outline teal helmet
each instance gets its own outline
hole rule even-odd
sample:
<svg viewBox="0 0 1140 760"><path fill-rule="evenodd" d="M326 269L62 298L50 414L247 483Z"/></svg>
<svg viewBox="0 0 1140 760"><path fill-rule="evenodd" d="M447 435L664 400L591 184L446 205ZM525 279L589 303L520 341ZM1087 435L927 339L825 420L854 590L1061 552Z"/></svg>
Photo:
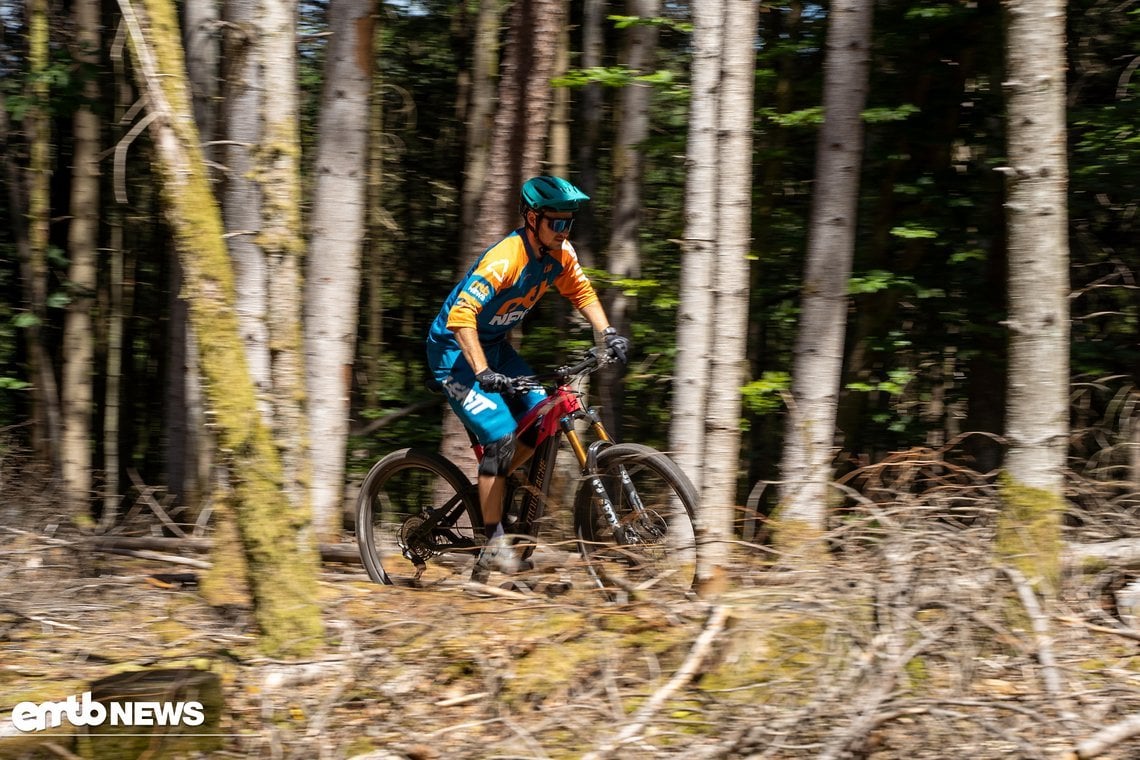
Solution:
<svg viewBox="0 0 1140 760"><path fill-rule="evenodd" d="M522 185L520 211L524 216L527 209L577 212L581 204L589 200L588 196L568 181L554 176L540 176L529 179Z"/></svg>

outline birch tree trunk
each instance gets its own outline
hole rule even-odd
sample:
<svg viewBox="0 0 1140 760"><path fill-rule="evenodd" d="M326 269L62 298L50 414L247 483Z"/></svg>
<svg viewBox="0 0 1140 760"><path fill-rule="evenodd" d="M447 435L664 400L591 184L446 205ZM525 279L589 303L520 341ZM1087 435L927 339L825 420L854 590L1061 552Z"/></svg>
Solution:
<svg viewBox="0 0 1140 760"><path fill-rule="evenodd" d="M255 617L261 632L261 647L272 656L305 655L320 647L323 630L317 600L318 558L315 545L304 540L310 519L306 510L290 505L284 495L281 460L258 407L236 313L235 275L224 244L221 216L210 189L194 122L175 10L170 0L146 0L144 13L123 0L120 4L133 48L139 85L148 95L148 108L155 118L155 145L164 201L183 266L193 326L198 337L209 400L217 422L220 444L230 457L238 526L246 556Z"/></svg>
<svg viewBox="0 0 1140 760"><path fill-rule="evenodd" d="M693 48L688 140L686 153L685 224L681 278L685 288L678 310L677 345L673 387L673 408L670 442L671 456L689 477L700 494L703 490L706 408L710 358L713 348L713 320L714 314L713 277L717 232L717 205L718 137L720 102L720 58L724 39L725 9L723 0L703 0L692 3L693 28L692 43ZM706 519L702 513L697 519L702 525Z"/></svg>
<svg viewBox="0 0 1140 760"><path fill-rule="evenodd" d="M743 382L748 290L747 254L750 247L751 187L751 139L757 8L744 0L709 0L693 4L693 56L685 205L686 220L681 277L686 286L678 312L678 350L674 380L674 407L670 438L672 455L696 486L702 502L696 519L701 550L697 581L704 593L716 593L721 588L733 525L739 459L741 386Z"/></svg>
<svg viewBox="0 0 1140 760"><path fill-rule="evenodd" d="M1008 0L1007 67L1008 151L1006 214L1009 252L1010 350L1006 434L1009 444L1002 487L1005 504L998 528L998 549L1030 578L1044 581L1047 589L1055 591L1060 572L1060 525L1069 424L1069 291L1065 98L1065 0Z"/></svg>
<svg viewBox="0 0 1140 760"><path fill-rule="evenodd" d="M775 529L777 544L790 551L808 550L818 558L824 557L818 540L824 532L835 441L835 423L840 387L848 302L848 283L852 265L863 140L862 112L868 87L873 4L870 0L837 0L831 7L828 22L824 83L824 120L818 136L814 191L799 325L794 352L792 391L781 469L782 487Z"/></svg>
<svg viewBox="0 0 1140 760"><path fill-rule="evenodd" d="M301 144L299 127L296 26L297 0L263 0L260 24L264 66L262 78L267 96L264 101L263 140L256 158L262 201L262 220L257 241L265 258L267 282L267 334L270 363L271 428L285 471L284 491L292 505L308 509L309 465L307 447L307 426L303 403L306 395L303 353L301 261L305 248L301 218ZM364 156L358 162L357 183L364 187ZM361 120L360 133L367 133L367 110ZM371 49L371 25L363 47Z"/></svg>
<svg viewBox="0 0 1140 760"><path fill-rule="evenodd" d="M329 7L330 38L327 52L319 122L315 188L305 286L304 350L312 467L311 496L318 535L334 535L339 531L343 504L351 370L354 356L360 282L360 249L365 217L365 190L371 75L372 5L364 0L331 0Z"/></svg>
<svg viewBox="0 0 1140 760"><path fill-rule="evenodd" d="M227 0L224 11L227 29L225 58L226 64L224 106L226 176L222 204L227 246L233 263L236 280L237 313L261 412L266 420L271 418L271 368L267 321L268 299L267 263L259 241L263 215L261 187L257 180L257 154L264 139L265 85L263 78L264 59L263 34L260 25L264 9L260 0Z"/></svg>
<svg viewBox="0 0 1140 760"><path fill-rule="evenodd" d="M89 67L82 89L83 101L75 113L73 127L74 147L68 232L70 300L65 318L61 406L63 411L62 471L70 512L84 522L90 521L91 498L94 337L91 315L97 283L97 259L98 241L100 122L90 105L99 101L99 88L94 74L100 59L100 3L96 0L77 0L74 9L76 33L75 59Z"/></svg>
<svg viewBox="0 0 1140 760"><path fill-rule="evenodd" d="M618 133L613 149L614 201L612 205L611 233L606 250L606 269L613 276L623 279L639 278L641 272L639 232L642 219L644 166L643 144L648 137L650 120L649 113L653 89L649 83L634 81L623 88ZM653 70L656 56L657 26L650 24L635 24L628 29L625 66L634 75L650 74ZM622 412L622 374L616 367L599 372L597 387L607 428L619 432ZM611 289L607 305L607 317L620 334L629 336L635 301L623 286ZM645 19L654 19L660 12L660 0L628 0L627 14Z"/></svg>
<svg viewBox="0 0 1140 760"><path fill-rule="evenodd" d="M734 533L737 482L740 470L741 396L747 358L747 327L749 296L749 255L751 248L751 221L753 97L755 73L757 4L748 0L727 0L724 49L719 119L720 123L717 213L719 237L714 269L716 344L709 361L710 379L707 390L703 486L700 493L706 541L701 562L702 585L707 592L718 590L724 583L729 543Z"/></svg>

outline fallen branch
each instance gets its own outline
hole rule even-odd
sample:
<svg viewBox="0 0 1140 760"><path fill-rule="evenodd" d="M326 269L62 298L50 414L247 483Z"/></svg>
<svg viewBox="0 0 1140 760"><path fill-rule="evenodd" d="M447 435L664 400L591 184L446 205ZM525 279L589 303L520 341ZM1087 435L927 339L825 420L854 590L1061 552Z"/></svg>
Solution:
<svg viewBox="0 0 1140 760"><path fill-rule="evenodd" d="M1118 566L1133 566L1140 565L1140 539L1132 538L1125 538L1113 541L1092 543L1070 543L1065 546L1063 559L1067 569L1080 571L1090 565L1101 568L1105 565Z"/></svg>
<svg viewBox="0 0 1140 760"><path fill-rule="evenodd" d="M636 739L641 733L645 725L656 711L680 688L689 682L697 672L708 653L714 640L725 627L729 610L727 606L722 605L714 608L702 632L695 641L686 659L672 678L637 710L632 719L615 737L602 746L584 756L582 760L599 760L608 756L620 746Z"/></svg>
<svg viewBox="0 0 1140 760"><path fill-rule="evenodd" d="M1047 692L1060 709L1062 719L1071 723L1077 720L1076 715L1066 707L1063 695L1063 682L1054 656L1048 619L1041 607L1034 591L1023 574L1015 568L1005 567L1003 571L1014 585L1024 608L1029 616L1035 639L1037 659L1042 669L1042 678Z"/></svg>
<svg viewBox="0 0 1140 760"><path fill-rule="evenodd" d="M1134 714L1123 720L1102 729L1092 736L1077 744L1073 751L1065 756L1066 760L1084 759L1097 757L1115 745L1140 733L1140 714Z"/></svg>
<svg viewBox="0 0 1140 760"><path fill-rule="evenodd" d="M88 545L95 551L117 552L119 550L152 550L160 552L182 551L198 554L209 553L213 547L213 539L146 536L133 537L103 535L92 537L88 540ZM355 544L333 544L321 543L319 547L321 559L327 562L340 562L360 564L359 551Z"/></svg>
<svg viewBox="0 0 1140 760"><path fill-rule="evenodd" d="M187 538L186 534L182 529L168 514L165 510L153 496L154 488L145 484L134 469L128 468L127 473L134 486L139 492L140 498L170 531L180 538Z"/></svg>

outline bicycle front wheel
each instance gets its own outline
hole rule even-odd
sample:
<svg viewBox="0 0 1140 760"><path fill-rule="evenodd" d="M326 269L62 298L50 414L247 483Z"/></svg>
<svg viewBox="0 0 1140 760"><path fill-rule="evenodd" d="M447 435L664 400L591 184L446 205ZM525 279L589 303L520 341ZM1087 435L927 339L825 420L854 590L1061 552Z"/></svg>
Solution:
<svg viewBox="0 0 1140 760"><path fill-rule="evenodd" d="M697 569L697 546L694 517L698 500L694 486L676 464L665 455L649 447L636 444L616 444L602 450L597 457L597 477L587 477L579 488L575 503L575 526L580 548L589 572L600 588L613 598L646 592L656 595L689 596L693 591Z"/></svg>
<svg viewBox="0 0 1140 760"><path fill-rule="evenodd" d="M356 521L357 540L362 562L371 579L382 584L416 586L439 581L470 569L470 563L481 544L482 526L476 486L451 462L434 451L404 449L389 455L374 465L366 477L357 500Z"/></svg>

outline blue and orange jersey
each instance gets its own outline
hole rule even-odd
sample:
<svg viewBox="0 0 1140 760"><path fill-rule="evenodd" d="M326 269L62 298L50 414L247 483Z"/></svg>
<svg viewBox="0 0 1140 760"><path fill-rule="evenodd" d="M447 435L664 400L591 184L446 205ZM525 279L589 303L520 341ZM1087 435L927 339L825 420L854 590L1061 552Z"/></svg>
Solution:
<svg viewBox="0 0 1140 760"><path fill-rule="evenodd" d="M476 328L481 343L490 344L502 339L511 328L525 317L552 285L578 309L597 301L598 297L581 267L571 244L567 240L561 250L554 250L544 256L529 248L521 229L513 232L481 255L450 294L432 325L428 337L429 353L434 369L452 365L459 349L453 330L459 327Z"/></svg>

